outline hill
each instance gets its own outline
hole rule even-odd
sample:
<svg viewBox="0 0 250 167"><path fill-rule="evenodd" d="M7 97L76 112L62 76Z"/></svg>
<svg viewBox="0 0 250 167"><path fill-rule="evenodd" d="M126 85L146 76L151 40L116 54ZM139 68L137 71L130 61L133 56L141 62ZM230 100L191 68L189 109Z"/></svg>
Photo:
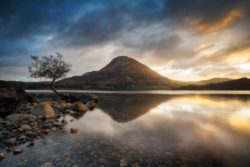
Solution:
<svg viewBox="0 0 250 167"><path fill-rule="evenodd" d="M236 79L222 82L218 83L213 83L205 85L193 85L180 87L179 89L186 90L250 90L250 79L246 78L239 78L241 79Z"/></svg>
<svg viewBox="0 0 250 167"><path fill-rule="evenodd" d="M136 89L136 90L141 89L170 89L177 88L178 85L181 85L181 82L174 81L162 76L145 65L141 63L134 59L124 56L120 56L115 58L107 65L98 71L89 72L84 74L80 76L75 76L58 81L57 85L61 87L74 87L86 89L102 89L115 90L119 89L120 90L127 89L131 90Z"/></svg>

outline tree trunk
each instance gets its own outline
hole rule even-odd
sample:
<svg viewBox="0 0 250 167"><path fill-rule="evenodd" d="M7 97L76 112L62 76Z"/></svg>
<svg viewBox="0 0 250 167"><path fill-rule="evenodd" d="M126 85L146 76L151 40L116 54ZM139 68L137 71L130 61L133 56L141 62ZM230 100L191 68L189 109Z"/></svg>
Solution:
<svg viewBox="0 0 250 167"><path fill-rule="evenodd" d="M54 86L55 80L54 78L51 83L51 88L58 98L60 97L60 93L58 92L57 91Z"/></svg>

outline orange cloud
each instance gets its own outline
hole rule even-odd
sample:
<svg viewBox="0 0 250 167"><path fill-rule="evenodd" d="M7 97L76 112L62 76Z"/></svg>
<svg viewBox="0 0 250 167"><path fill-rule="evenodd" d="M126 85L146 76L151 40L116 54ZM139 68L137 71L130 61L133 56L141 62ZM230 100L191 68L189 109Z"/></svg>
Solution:
<svg viewBox="0 0 250 167"><path fill-rule="evenodd" d="M244 14L242 10L240 9L235 9L231 11L221 19L218 20L213 22L207 22L203 20L200 18L196 18L188 17L186 18L186 22L187 24L192 26L196 28L199 32L204 33L208 33L216 31L224 28L231 24L234 21L238 18L240 18L244 17Z"/></svg>

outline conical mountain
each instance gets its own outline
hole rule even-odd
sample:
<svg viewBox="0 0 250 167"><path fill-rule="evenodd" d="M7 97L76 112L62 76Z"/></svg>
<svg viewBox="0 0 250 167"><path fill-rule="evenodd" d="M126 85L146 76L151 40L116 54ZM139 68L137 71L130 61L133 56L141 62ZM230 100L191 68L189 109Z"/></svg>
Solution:
<svg viewBox="0 0 250 167"><path fill-rule="evenodd" d="M113 90L122 89L120 90L127 89L165 89L172 88L176 86L176 82L173 81L167 78L162 76L145 65L141 63L136 60L126 56L120 56L115 58L108 64L104 67L98 71L89 72L84 74L80 76L76 76L64 79L58 82L59 85L73 87L91 89L109 89Z"/></svg>

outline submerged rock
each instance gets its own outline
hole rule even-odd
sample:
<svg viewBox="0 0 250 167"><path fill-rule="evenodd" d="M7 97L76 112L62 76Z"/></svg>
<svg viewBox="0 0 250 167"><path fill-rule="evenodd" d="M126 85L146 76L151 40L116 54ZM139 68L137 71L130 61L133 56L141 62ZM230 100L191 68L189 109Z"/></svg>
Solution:
<svg viewBox="0 0 250 167"><path fill-rule="evenodd" d="M36 116L40 115L44 116L46 118L52 118L56 117L56 114L54 110L48 102L42 102L38 104L32 109L31 113L32 112L34 115L38 115Z"/></svg>

